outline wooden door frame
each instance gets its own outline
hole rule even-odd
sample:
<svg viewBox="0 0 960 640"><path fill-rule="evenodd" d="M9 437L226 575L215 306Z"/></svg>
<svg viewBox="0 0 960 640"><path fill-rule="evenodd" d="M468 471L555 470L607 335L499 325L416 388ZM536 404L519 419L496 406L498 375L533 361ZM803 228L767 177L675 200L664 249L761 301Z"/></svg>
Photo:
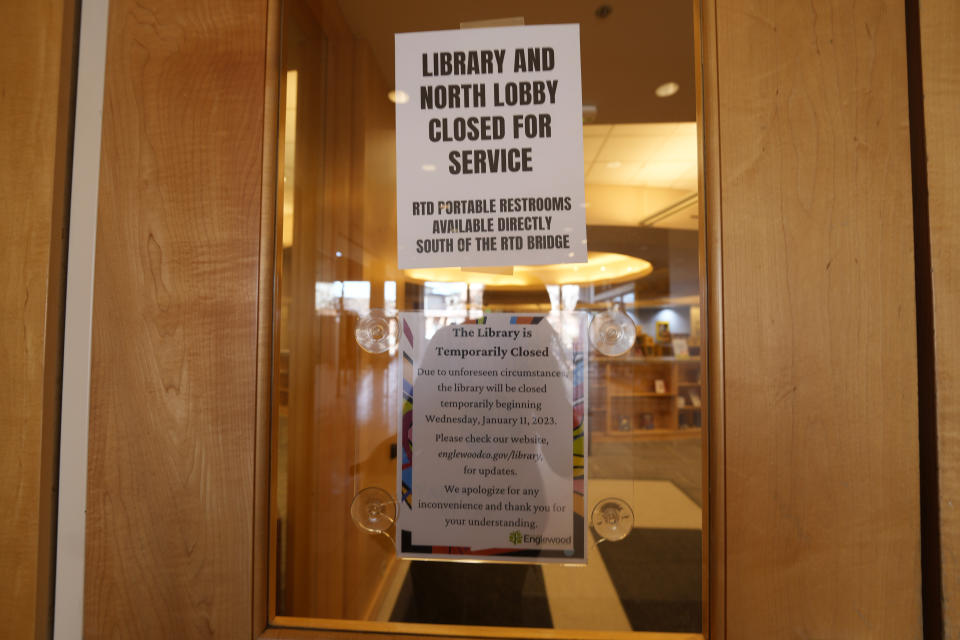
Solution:
<svg viewBox="0 0 960 640"><path fill-rule="evenodd" d="M74 0L58 0L45 3L9 3L0 8L0 39L4 48L0 69L0 140L0 204L0 310L0 508L5 516L0 523L0 568L5 576L0 591L0 623L9 637L48 637L52 627L57 510L57 466L61 412L61 382L67 252L65 234L69 216L77 32L80 4Z"/></svg>
<svg viewBox="0 0 960 640"><path fill-rule="evenodd" d="M281 206L276 189L282 170L278 162L277 132L281 130L280 116L281 0L269 0L266 45L267 72L264 95L264 147L262 199L257 389L254 556L254 631L258 638L367 638L372 631L380 638L394 638L392 634L453 637L462 637L463 630L449 625L391 624L387 626L348 620L336 621L323 620L324 630L310 628L317 623L308 619L273 615L276 573L270 570L270 556L274 499L270 468L276 464L276 441L270 425L274 419L271 393L278 377L272 344L277 340L279 313L274 304L277 293L276 257L280 249L277 212ZM707 491L707 483L722 478L722 457L714 454L710 442L722 443L722 414L712 408L722 407L722 350L710 348L718 342L722 327L719 314L708 313L702 354L709 353L703 403L707 418L702 436L703 449L702 603L702 633L612 632L487 628L474 627L477 637L576 639L623 638L637 640L701 640L708 637L711 617L716 615L713 593L722 591L722 572L715 566L718 546L710 530L723 524L710 518L712 513L722 514L722 492ZM702 61L696 70L697 115L700 186L701 249L700 264L702 309L720 309L720 205L718 181L704 182L704 167L713 167L719 177L719 154L708 152L707 144L715 144L719 134L704 123L716 110L716 57L711 52L714 14L710 10L712 1L690 0L694 19L695 59Z"/></svg>
<svg viewBox="0 0 960 640"><path fill-rule="evenodd" d="M706 368L705 410L706 414L702 475L706 496L703 515L704 525L703 552L705 571L703 586L703 629L706 637L723 639L725 582L723 555L725 535L724 403L723 318L723 278L719 138L719 114L717 73L716 10L715 0L694 0L694 23L695 45L699 171L700 251L701 309L706 318L703 358Z"/></svg>

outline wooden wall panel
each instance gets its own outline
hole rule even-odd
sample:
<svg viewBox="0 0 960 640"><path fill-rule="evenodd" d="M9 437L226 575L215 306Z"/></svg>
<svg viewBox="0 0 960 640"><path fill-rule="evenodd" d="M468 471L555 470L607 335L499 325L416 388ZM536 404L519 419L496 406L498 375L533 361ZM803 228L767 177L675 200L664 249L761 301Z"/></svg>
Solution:
<svg viewBox="0 0 960 640"><path fill-rule="evenodd" d="M0 202L0 382L0 562L0 623L7 638L40 638L48 636L52 586L55 457L59 418L59 382L61 363L65 214L71 121L75 5L69 0L51 0L25 3L11 2L0 4Z"/></svg>
<svg viewBox="0 0 960 640"><path fill-rule="evenodd" d="M936 415L938 439L939 506L944 638L960 638L960 393L960 254L960 182L957 177L960 170L960 40L956 37L960 29L960 5L953 0L924 0L920 4L923 97L924 108L930 254L931 258L936 389Z"/></svg>
<svg viewBox="0 0 960 640"><path fill-rule="evenodd" d="M387 89L365 44L354 37L334 1L315 0L286 4L284 55L286 68L297 71L296 156L294 166L293 246L287 249L289 269L281 276L282 304L289 309L288 324L281 332L290 340L290 392L285 423L288 443L284 453L278 452L277 478L287 486L285 503L277 505L285 543L278 595L278 615L298 617L364 619L375 600L384 574L395 553L385 538L364 533L349 519L349 507L358 490L367 486L393 487L395 464L389 454L398 416L389 414L396 403L397 371L389 358L367 355L355 344L356 311L316 313L315 283L362 279L371 283L371 306L382 307L384 280L397 280L394 222L384 222L384 213L393 211L394 191L393 108L386 98Z"/></svg>
<svg viewBox="0 0 960 640"><path fill-rule="evenodd" d="M267 0L110 1L95 286L84 622L85 638L243 638L252 636L253 524L259 258Z"/></svg>
<svg viewBox="0 0 960 640"><path fill-rule="evenodd" d="M725 459L725 629L727 638L919 638L921 617L916 342L904 5L893 0L788 2L769 0L715 0L715 28L718 93L706 99L716 101L721 189Z"/></svg>

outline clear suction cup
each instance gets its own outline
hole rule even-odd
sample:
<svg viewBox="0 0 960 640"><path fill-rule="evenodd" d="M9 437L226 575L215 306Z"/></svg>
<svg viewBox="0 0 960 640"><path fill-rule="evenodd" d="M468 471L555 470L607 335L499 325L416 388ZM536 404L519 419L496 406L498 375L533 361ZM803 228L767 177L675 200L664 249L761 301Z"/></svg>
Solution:
<svg viewBox="0 0 960 640"><path fill-rule="evenodd" d="M360 491L354 498L351 504L350 512L353 522L361 529L369 533L384 534L390 529L397 517L397 504L391 495L384 489L377 487L369 487Z"/></svg>
<svg viewBox="0 0 960 640"><path fill-rule="evenodd" d="M631 317L618 307L614 307L595 316L590 325L589 330L590 340L593 346L601 353L608 356L618 356L628 352L634 345L636 338L636 327Z"/></svg>
<svg viewBox="0 0 960 640"><path fill-rule="evenodd" d="M356 341L361 348L370 353L383 353L393 348L397 343L399 331L398 321L396 317L386 315L381 309L371 309L369 313L360 319L355 330Z"/></svg>
<svg viewBox="0 0 960 640"><path fill-rule="evenodd" d="M591 513L591 523L594 529L605 541L618 541L623 539L632 531L634 522L634 515L630 505L620 498L607 498L598 502Z"/></svg>

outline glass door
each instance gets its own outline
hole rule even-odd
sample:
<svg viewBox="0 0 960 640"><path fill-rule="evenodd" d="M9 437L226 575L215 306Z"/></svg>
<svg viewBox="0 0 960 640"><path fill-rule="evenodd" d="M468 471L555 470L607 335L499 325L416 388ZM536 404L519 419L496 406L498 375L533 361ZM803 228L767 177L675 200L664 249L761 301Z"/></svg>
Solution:
<svg viewBox="0 0 960 640"><path fill-rule="evenodd" d="M274 357L270 599L273 625L455 635L497 635L517 628L551 630L559 637L576 637L584 631L700 633L704 606L704 407L697 149L692 6L683 2L595 4L578 2L386 3L369 0L285 0L283 14L278 196L277 323ZM400 269L398 248L396 108L429 99L395 87L395 33L540 25L577 25L582 79L582 157L548 159L583 168L584 199L569 203L585 213L587 262L462 268L464 251L454 248L447 266ZM477 386L477 404L464 408L470 383L429 367L425 353L409 350L415 341L432 345L466 327L480 338L488 331L543 327L557 356L563 417L572 415L572 440L561 472L537 458L523 469L543 472L538 490L573 487L568 520L575 540L553 553L543 543L525 547L522 515L494 513L489 494L507 488L490 477L461 484L483 494L486 521L516 522L515 554L463 552L455 545L405 544L397 517L411 500L406 496L404 414L416 377L429 377L461 405L437 418L473 420L430 432L435 439L458 438L442 448L444 461L488 455L537 455L538 445L498 448L465 440L499 434L496 416L517 416L511 435L539 438L534 422L553 420L552 381L516 379L538 349L506 354L498 374ZM448 527L471 519L450 505ZM427 173L451 169L426 163L414 169ZM524 401L510 391L521 386L531 390ZM525 501L496 500L508 510ZM462 495L443 504L462 505Z"/></svg>

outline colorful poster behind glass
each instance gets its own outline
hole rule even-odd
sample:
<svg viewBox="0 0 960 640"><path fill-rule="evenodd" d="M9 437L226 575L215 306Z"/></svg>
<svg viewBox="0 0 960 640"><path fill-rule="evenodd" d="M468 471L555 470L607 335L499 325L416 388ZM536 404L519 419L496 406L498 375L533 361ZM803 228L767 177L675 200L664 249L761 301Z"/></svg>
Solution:
<svg viewBox="0 0 960 640"><path fill-rule="evenodd" d="M531 265L587 261L583 162L581 73L578 24L489 28L400 34L395 35L398 252L399 268Z"/></svg>
<svg viewBox="0 0 960 640"><path fill-rule="evenodd" d="M466 323L442 327L428 340L426 319L420 313L402 313L400 320L403 369L397 493L400 499L397 533L398 554L408 557L463 559L479 556L509 561L585 563L586 394L585 321L582 314L567 314L554 320L558 331L547 317L492 314Z"/></svg>

